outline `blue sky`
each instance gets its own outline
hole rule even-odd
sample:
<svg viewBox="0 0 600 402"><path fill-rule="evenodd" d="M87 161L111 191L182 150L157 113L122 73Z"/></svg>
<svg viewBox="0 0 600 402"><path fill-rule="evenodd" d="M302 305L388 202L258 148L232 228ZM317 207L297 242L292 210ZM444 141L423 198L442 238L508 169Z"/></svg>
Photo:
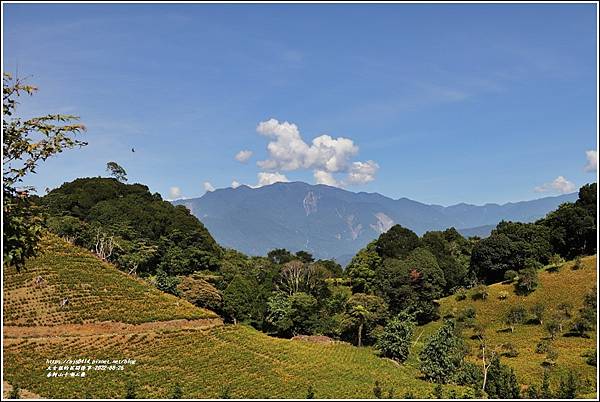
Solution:
<svg viewBox="0 0 600 402"><path fill-rule="evenodd" d="M24 117L53 112L78 114L88 129L85 138L90 144L81 150L70 150L46 162L27 182L42 191L78 177L105 175L105 163L115 160L127 170L130 182L142 182L168 199L175 186L184 197L201 196L208 181L214 188L230 187L233 181L254 186L283 177L291 181L334 183L353 191L378 192L394 198L405 197L436 204L507 202L555 195L596 180L596 170L587 164L597 148L596 4L475 5L455 4L319 5L246 5L4 4L4 70L25 75L41 90L32 98L23 99L20 110ZM253 152L243 164L234 157L242 149Z"/></svg>

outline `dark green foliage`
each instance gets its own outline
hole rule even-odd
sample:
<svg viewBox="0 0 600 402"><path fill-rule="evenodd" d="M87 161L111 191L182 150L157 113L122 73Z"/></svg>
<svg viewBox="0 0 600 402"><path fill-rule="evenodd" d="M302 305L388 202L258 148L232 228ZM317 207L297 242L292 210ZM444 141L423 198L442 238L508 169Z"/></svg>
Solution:
<svg viewBox="0 0 600 402"><path fill-rule="evenodd" d="M374 279L377 271L382 262L382 259L376 251L376 246L375 242L371 242L366 247L362 249L353 257L346 270L346 272L351 281L353 293L366 293L374 291Z"/></svg>
<svg viewBox="0 0 600 402"><path fill-rule="evenodd" d="M333 260L317 260L314 264L322 267L328 272L328 276L333 277L339 278L343 276L344 276L344 271L341 265L335 261Z"/></svg>
<svg viewBox="0 0 600 402"><path fill-rule="evenodd" d="M375 286L378 293L382 295L389 305L390 311L394 314L404 310L415 313L417 320L420 324L428 322L438 317L436 299L442 296L445 285L445 280L442 272L434 256L427 250L423 248L416 248L404 260L386 259L383 265L376 271Z"/></svg>
<svg viewBox="0 0 600 402"><path fill-rule="evenodd" d="M412 231L399 225L395 225L384 233L380 235L379 239L376 241L375 246L376 251L381 258L404 258L413 250L420 246L420 241L417 235Z"/></svg>
<svg viewBox="0 0 600 402"><path fill-rule="evenodd" d="M181 387L177 382L174 387L170 397L172 399L181 399L183 396L183 392Z"/></svg>
<svg viewBox="0 0 600 402"><path fill-rule="evenodd" d="M419 355L420 365L420 369L427 378L438 383L446 383L453 377L461 366L464 356L464 351L462 339L456 332L455 322L447 320L439 330L431 337L426 341L425 345Z"/></svg>
<svg viewBox="0 0 600 402"><path fill-rule="evenodd" d="M375 384L373 388L373 393L376 399L381 399L383 398L383 392L381 387L379 383L379 381L375 381Z"/></svg>
<svg viewBox="0 0 600 402"><path fill-rule="evenodd" d="M545 306L541 303L536 303L530 308L530 312L533 317L533 322L534 322L540 325L543 324L544 313L545 311Z"/></svg>
<svg viewBox="0 0 600 402"><path fill-rule="evenodd" d="M209 309L217 312L222 310L223 299L221 294L215 287L205 280L203 279L191 276L181 277L179 284L177 286L177 291L179 295L188 301L197 306Z"/></svg>
<svg viewBox="0 0 600 402"><path fill-rule="evenodd" d="M136 399L137 397L137 387L132 381L128 381L126 385L126 389L124 399Z"/></svg>
<svg viewBox="0 0 600 402"><path fill-rule="evenodd" d="M424 234L421 240L422 246L426 248L435 256L439 266L443 272L446 283L446 291L449 291L465 284L468 271L468 264L470 256L470 243L453 228L441 232L428 232Z"/></svg>
<svg viewBox="0 0 600 402"><path fill-rule="evenodd" d="M19 118L16 114L16 108L19 103L17 98L24 94L32 95L38 90L35 86L25 84L20 78L13 79L9 73L3 73L3 116L2 121L3 157L3 266L15 266L18 270L22 268L27 258L37 255L42 229L42 220L41 211L32 204L29 194L34 188L20 186L24 178L31 174L35 174L39 164L48 158L70 148L87 145L84 141L74 140L74 136L85 130L83 125L76 123L79 117L70 115L52 114L26 119Z"/></svg>
<svg viewBox="0 0 600 402"><path fill-rule="evenodd" d="M459 301L465 300L467 297L467 291L463 288L459 288L455 294L456 300Z"/></svg>
<svg viewBox="0 0 600 402"><path fill-rule="evenodd" d="M555 397L562 399L574 399L577 397L578 387L578 380L575 373L569 371L566 375L561 378L557 392Z"/></svg>
<svg viewBox="0 0 600 402"><path fill-rule="evenodd" d="M483 379L483 373L480 365L470 362L463 362L456 376L455 380L458 385L470 386L476 389L480 389L482 385Z"/></svg>
<svg viewBox="0 0 600 402"><path fill-rule="evenodd" d="M440 383L437 383L433 391L433 398L439 399L443 399L443 389Z"/></svg>
<svg viewBox="0 0 600 402"><path fill-rule="evenodd" d="M557 334L559 334L561 329L561 325L560 322L554 319L550 319L546 324L545 327L546 331L549 333L551 339L554 340ZM540 350L543 350L543 347L540 347Z"/></svg>
<svg viewBox="0 0 600 402"><path fill-rule="evenodd" d="M115 162L112 161L107 163L106 167L107 173L108 171L110 175L116 179L121 182L126 182L127 180L127 174L125 170L125 169Z"/></svg>
<svg viewBox="0 0 600 402"><path fill-rule="evenodd" d="M544 370L544 372L542 382L540 389L540 398L548 399L553 398L553 396L550 387L550 377L548 371L549 370Z"/></svg>
<svg viewBox="0 0 600 402"><path fill-rule="evenodd" d="M507 282L513 282L518 278L518 274L516 271L512 270L507 270L504 275L504 280Z"/></svg>
<svg viewBox="0 0 600 402"><path fill-rule="evenodd" d="M519 271L519 276L517 281L515 285L515 290L517 294L522 295L528 295L536 289L539 284L538 272L537 269L532 267L533 268L526 268Z"/></svg>
<svg viewBox="0 0 600 402"><path fill-rule="evenodd" d="M373 328L384 323L388 313L388 309L384 300L378 296L358 293L350 297L346 305L346 312L344 316L345 323L348 329L356 331L356 345L361 346L364 333L370 333Z"/></svg>
<svg viewBox="0 0 600 402"><path fill-rule="evenodd" d="M535 350L536 353L541 354L547 353L550 347L550 342L546 340L541 340L541 341L537 343Z"/></svg>
<svg viewBox="0 0 600 402"><path fill-rule="evenodd" d="M515 374L513 369L501 363L499 357L494 357L488 370L488 377L485 388L485 391L490 399L516 399L520 398L520 388Z"/></svg>
<svg viewBox="0 0 600 402"><path fill-rule="evenodd" d="M295 256L289 251L285 249L276 249L272 250L267 253L267 257L269 260L275 264L280 264L282 265L295 259Z"/></svg>
<svg viewBox="0 0 600 402"><path fill-rule="evenodd" d="M174 276L170 276L163 270L160 269L156 272L155 285L161 291L175 295L179 295L179 292L177 288L180 280Z"/></svg>
<svg viewBox="0 0 600 402"><path fill-rule="evenodd" d="M223 292L223 309L229 318L235 322L239 321L249 323L259 318L259 308L255 290L258 286L257 282L240 275L236 275Z"/></svg>
<svg viewBox="0 0 600 402"><path fill-rule="evenodd" d="M496 228L489 237L480 241L474 246L471 259L471 268L479 277L489 283L501 281L506 271L525 268L527 259L546 264L551 254L552 248L550 242L550 230L546 226L530 223L503 222L498 223Z"/></svg>
<svg viewBox="0 0 600 402"><path fill-rule="evenodd" d="M400 314L389 321L380 335L377 341L376 347L380 350L381 354L384 356L402 363L408 358L415 324L414 321L414 316L404 314Z"/></svg>
<svg viewBox="0 0 600 402"><path fill-rule="evenodd" d="M314 399L315 397L314 389L313 388L310 384L307 390L307 394L305 399Z"/></svg>
<svg viewBox="0 0 600 402"><path fill-rule="evenodd" d="M489 297L489 292L486 285L482 284L477 286L472 290L471 298L474 300L485 300Z"/></svg>
<svg viewBox="0 0 600 402"><path fill-rule="evenodd" d="M582 355L585 357L585 360L588 365L595 367L597 366L597 350L596 349L588 351Z"/></svg>
<svg viewBox="0 0 600 402"><path fill-rule="evenodd" d="M128 185L111 178L83 178L63 185L40 199L40 204L46 208L51 216L56 218L51 227L61 236L71 237L75 243L94 250L98 232L111 236L117 245L113 254L109 259L120 264L138 264L136 271L141 274L153 274L158 267L171 275L183 275L205 269L215 270L219 265L222 251L203 225L183 206L174 206L170 203L161 199L160 195L150 193L147 187L140 184ZM78 218L80 223L73 222L72 217Z"/></svg>
<svg viewBox="0 0 600 402"><path fill-rule="evenodd" d="M537 387L533 384L532 384L528 386L526 392L526 397L530 399L539 399L540 397L540 393Z"/></svg>
<svg viewBox="0 0 600 402"><path fill-rule="evenodd" d="M296 258L305 263L309 263L314 262L314 259L312 255L308 252L301 250L296 253Z"/></svg>
<svg viewBox="0 0 600 402"><path fill-rule="evenodd" d="M506 314L505 321L509 326L512 332L514 332L515 325L523 323L526 319L527 315L527 312L524 306L520 305L516 305L510 307Z"/></svg>
<svg viewBox="0 0 600 402"><path fill-rule="evenodd" d="M572 330L574 332L580 336L585 336L585 333L594 329L596 325L597 310L596 295L597 291L595 285L589 292L584 295L584 303L582 307L579 312L579 316L574 320Z"/></svg>

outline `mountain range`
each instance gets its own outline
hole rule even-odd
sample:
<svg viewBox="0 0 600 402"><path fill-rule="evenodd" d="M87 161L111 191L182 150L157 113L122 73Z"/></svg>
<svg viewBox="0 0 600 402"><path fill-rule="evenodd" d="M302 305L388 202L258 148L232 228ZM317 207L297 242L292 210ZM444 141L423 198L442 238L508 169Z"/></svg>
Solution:
<svg viewBox="0 0 600 402"><path fill-rule="evenodd" d="M184 205L202 222L221 245L235 249L250 255L264 255L274 248L285 248L291 251L307 250L317 258L332 258L345 265L356 252L395 224L401 224L420 235L429 230L442 230L453 227L466 236L486 237L500 220L530 222L539 219L565 202L571 202L577 200L577 193L504 204L486 204L480 206L462 203L446 207L421 203L407 198L393 199L377 193L353 192L325 185L312 185L301 182L281 182L256 188L243 185L236 188L225 188L209 192L198 198L172 201L176 205Z"/></svg>

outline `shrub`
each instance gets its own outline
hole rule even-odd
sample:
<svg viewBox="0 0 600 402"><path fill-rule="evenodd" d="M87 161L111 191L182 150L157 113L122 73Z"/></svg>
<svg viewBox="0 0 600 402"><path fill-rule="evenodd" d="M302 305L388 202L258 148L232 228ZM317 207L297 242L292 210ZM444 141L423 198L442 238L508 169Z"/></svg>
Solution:
<svg viewBox="0 0 600 402"><path fill-rule="evenodd" d="M554 366L559 355L557 350L553 347L549 347L546 356L545 360L542 363L542 365L547 366Z"/></svg>
<svg viewBox="0 0 600 402"><path fill-rule="evenodd" d="M499 300L506 300L508 298L509 294L507 291L500 291L498 297Z"/></svg>
<svg viewBox="0 0 600 402"><path fill-rule="evenodd" d="M563 399L575 399L577 396L578 387L578 383L576 375L570 370L567 375L561 378L558 390L556 397Z"/></svg>
<svg viewBox="0 0 600 402"><path fill-rule="evenodd" d="M511 343L507 343L507 344L502 345L502 356L504 356L512 358L516 357L520 354L519 353L516 347Z"/></svg>
<svg viewBox="0 0 600 402"><path fill-rule="evenodd" d="M560 255L556 254L555 254L550 257L549 261L549 265L550 265L547 270L547 271L552 272L558 272L562 267L564 265L565 261Z"/></svg>
<svg viewBox="0 0 600 402"><path fill-rule="evenodd" d="M390 358L399 362L403 362L408 358L415 324L413 316L401 315L389 321L378 338L376 346L381 352L383 356Z"/></svg>
<svg viewBox="0 0 600 402"><path fill-rule="evenodd" d="M550 347L551 347L550 342L546 340L542 340L536 345L535 352L538 354L542 354L547 353Z"/></svg>
<svg viewBox="0 0 600 402"><path fill-rule="evenodd" d="M455 380L458 385L468 386L472 386L474 388L480 388L483 380L483 373L480 365L470 362L464 362L458 371Z"/></svg>
<svg viewBox="0 0 600 402"><path fill-rule="evenodd" d="M515 285L515 289L518 294L525 295L529 294L535 290L539 284L537 269L533 268L527 268L519 271L519 277Z"/></svg>
<svg viewBox="0 0 600 402"><path fill-rule="evenodd" d="M582 258L579 255L575 260L575 262L573 266L572 267L573 270L578 270L583 268L584 267Z"/></svg>
<svg viewBox="0 0 600 402"><path fill-rule="evenodd" d="M551 339L554 340L557 334L560 333L561 327L561 325L559 321L553 319L548 322L545 326L546 331L549 333Z"/></svg>
<svg viewBox="0 0 600 402"><path fill-rule="evenodd" d="M445 383L451 379L462 364L464 353L462 338L457 334L455 322L451 321L446 321L438 331L427 340L419 355L420 367L421 372L429 379L439 383Z"/></svg>
<svg viewBox="0 0 600 402"><path fill-rule="evenodd" d="M305 399L314 399L315 395L312 385L309 385L308 389L307 390L307 394Z"/></svg>
<svg viewBox="0 0 600 402"><path fill-rule="evenodd" d="M587 358L585 360L588 365L595 367L597 366L597 351L596 349L585 352L583 355L583 357Z"/></svg>
<svg viewBox="0 0 600 402"><path fill-rule="evenodd" d="M474 320L476 316L476 312L475 308L471 307L468 307L463 310L459 311L457 315L457 321L463 322L468 321L466 322Z"/></svg>
<svg viewBox="0 0 600 402"><path fill-rule="evenodd" d="M455 295L457 301L461 301L466 299L467 297L467 291L463 288L459 288L461 289L458 289Z"/></svg>
<svg viewBox="0 0 600 402"><path fill-rule="evenodd" d="M506 314L505 323L509 325L511 332L514 332L515 325L518 324L523 323L526 317L526 308L520 305L515 305L517 306L512 306Z"/></svg>
<svg viewBox="0 0 600 402"><path fill-rule="evenodd" d="M530 312L533 316L534 323L535 322L540 325L543 323L543 319L545 310L545 306L544 305L540 303L536 303L530 308Z"/></svg>
<svg viewBox="0 0 600 402"><path fill-rule="evenodd" d="M504 275L504 280L509 283L513 282L518 279L518 274L516 271L512 270L507 270Z"/></svg>
<svg viewBox="0 0 600 402"><path fill-rule="evenodd" d="M486 285L482 284L473 288L473 292L471 296L472 300L485 300L488 298L489 294L488 290Z"/></svg>

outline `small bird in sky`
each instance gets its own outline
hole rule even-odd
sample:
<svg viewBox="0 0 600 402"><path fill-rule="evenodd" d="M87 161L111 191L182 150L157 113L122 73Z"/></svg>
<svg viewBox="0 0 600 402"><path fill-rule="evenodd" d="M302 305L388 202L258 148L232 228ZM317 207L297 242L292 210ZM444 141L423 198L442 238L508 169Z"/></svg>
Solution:
<svg viewBox="0 0 600 402"><path fill-rule="evenodd" d="M130 150L133 152L135 152L135 149L133 148Z"/></svg>

